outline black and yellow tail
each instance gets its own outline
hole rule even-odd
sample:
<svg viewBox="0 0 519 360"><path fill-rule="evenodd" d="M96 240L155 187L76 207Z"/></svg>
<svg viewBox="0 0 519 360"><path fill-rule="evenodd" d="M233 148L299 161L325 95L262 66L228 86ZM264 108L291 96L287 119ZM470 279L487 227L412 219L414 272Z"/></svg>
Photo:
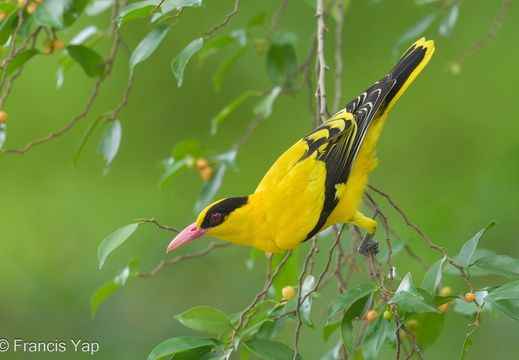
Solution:
<svg viewBox="0 0 519 360"><path fill-rule="evenodd" d="M426 66L435 50L433 40L426 41L425 38L422 38L417 41L405 52L397 63L390 72L391 79L395 80L395 84L388 93L380 107L383 112L387 112L393 105L416 77L422 70Z"/></svg>

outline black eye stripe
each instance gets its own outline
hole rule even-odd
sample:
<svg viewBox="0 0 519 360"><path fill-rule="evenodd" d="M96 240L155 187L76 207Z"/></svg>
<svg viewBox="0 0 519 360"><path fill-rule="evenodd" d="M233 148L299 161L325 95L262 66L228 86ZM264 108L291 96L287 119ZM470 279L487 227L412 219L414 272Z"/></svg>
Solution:
<svg viewBox="0 0 519 360"><path fill-rule="evenodd" d="M202 228L211 228L216 226L222 223L226 220L230 213L239 208L245 205L248 201L248 197L236 197L234 198L230 198L224 199L217 203L207 210L203 221L201 225ZM219 215L219 221L213 221L213 215Z"/></svg>

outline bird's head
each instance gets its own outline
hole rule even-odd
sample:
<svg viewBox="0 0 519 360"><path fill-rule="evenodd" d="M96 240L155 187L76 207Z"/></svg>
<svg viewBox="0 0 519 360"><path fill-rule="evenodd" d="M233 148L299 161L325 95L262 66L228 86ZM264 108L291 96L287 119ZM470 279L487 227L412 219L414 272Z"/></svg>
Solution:
<svg viewBox="0 0 519 360"><path fill-rule="evenodd" d="M232 231L232 213L236 210L246 205L248 201L248 197L236 197L232 198L228 198L216 201L205 208L199 215L196 221L187 227L178 234L169 245L167 249L168 252L198 238L206 236L213 236L221 238L220 234L225 234L226 231ZM226 230L229 226L230 230Z"/></svg>

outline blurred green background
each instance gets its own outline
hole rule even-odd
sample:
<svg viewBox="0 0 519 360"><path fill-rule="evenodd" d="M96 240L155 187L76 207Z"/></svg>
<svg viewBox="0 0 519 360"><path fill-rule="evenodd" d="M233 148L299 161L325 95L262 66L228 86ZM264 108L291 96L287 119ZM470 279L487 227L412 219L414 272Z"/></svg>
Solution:
<svg viewBox="0 0 519 360"><path fill-rule="evenodd" d="M140 226L136 233L109 257L102 271L98 269L97 248L104 237L137 218L155 218L163 224L182 228L195 220L194 205L203 181L196 170L181 175L161 193L156 186L162 171L157 163L170 156L176 142L198 137L203 146L221 153L231 148L254 119L251 109L257 99L249 100L222 124L216 136L210 136L210 119L243 91L273 88L265 72L265 58L251 53L239 60L224 80L221 92L213 91L211 78L221 57L217 55L200 67L195 56L187 66L183 86L178 88L168 63L192 40L218 23L232 10L233 2L208 2L205 8L186 10L152 57L136 67L135 85L126 108L118 115L123 127L122 145L107 175L103 176L104 161L95 151L102 131L98 129L81 155L77 168L71 167L76 147L89 122L100 113L113 109L120 101L128 76L127 58L121 53L90 114L66 134L21 155L0 153L0 338L45 341L77 339L99 342L100 350L94 355L78 353L0 353L0 359L57 359L61 358L144 359L155 345L173 336L197 335L172 318L195 305L210 305L230 314L244 309L263 286L265 261L261 259L252 271L244 266L251 249L233 246L166 268L155 277L133 279L101 304L94 318L90 312L90 295L134 258L139 258L141 271L152 270L159 261L204 248L210 240L199 240L166 255L165 249L173 235L150 224ZM519 13L514 2L496 37L463 63L460 74L453 75L448 64L488 33L503 3L481 0L461 3L460 14L452 39L439 36L435 25L424 35L435 40L436 53L428 66L394 108L378 145L379 166L370 177L370 183L388 193L431 240L454 256L464 242L493 220L501 223L486 234L480 246L519 258L518 226L519 174L519 124L516 113L519 47ZM66 125L71 117L81 112L94 84L76 65L68 72L62 90L55 87L58 54L28 62L3 109L9 114L6 148L20 147ZM390 51L397 38L435 5L417 6L410 1L352 2L346 16L344 35L344 105L390 69L394 62ZM307 104L308 92L278 97L271 116L262 122L238 154L239 171L228 171L217 197L245 195L252 192L266 170L285 149L313 128ZM516 338L519 324L500 312L497 317L484 314L468 358L512 358L519 350ZM425 351L426 358L458 358L471 319L448 311L444 330L436 344ZM304 58L315 27L314 11L305 1L292 1L279 26L297 33L301 42L296 50L299 62ZM390 224L429 265L440 258L393 212L387 208ZM133 49L148 31L147 20L134 20L120 29L129 49ZM257 2L241 2L238 15L219 31L221 35L246 24L259 10ZM320 330L302 329L301 351L305 359L318 359L324 349L312 345L312 339L321 336ZM401 253L396 271L424 273L419 265ZM328 40L329 100L333 94L332 21ZM67 41L93 20L83 16L63 37ZM459 277L452 276L443 280L459 294L468 291ZM260 9L271 16L280 3L264 0ZM106 40L95 49L106 54L111 42ZM106 28L110 15L106 14L97 25ZM395 358L387 348L379 358ZM474 278L475 287L491 280ZM332 297L315 304L324 309Z"/></svg>

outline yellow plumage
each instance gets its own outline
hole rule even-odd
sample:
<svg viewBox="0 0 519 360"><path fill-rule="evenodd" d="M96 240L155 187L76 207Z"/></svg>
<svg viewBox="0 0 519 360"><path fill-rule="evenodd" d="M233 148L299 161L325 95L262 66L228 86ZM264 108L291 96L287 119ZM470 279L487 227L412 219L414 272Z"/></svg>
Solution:
<svg viewBox="0 0 519 360"><path fill-rule="evenodd" d="M226 240L235 244L252 246L268 252L278 252L294 248L328 227L336 223L350 223L368 230L368 241L376 231L376 221L366 217L357 210L367 183L369 173L376 167L375 148L388 113L392 106L428 62L434 51L434 43L422 38L410 47L391 71L318 128L299 141L281 155L265 175L253 194L245 197L218 200L202 211L195 222L179 234L168 247L168 251L201 236L211 236Z"/></svg>

